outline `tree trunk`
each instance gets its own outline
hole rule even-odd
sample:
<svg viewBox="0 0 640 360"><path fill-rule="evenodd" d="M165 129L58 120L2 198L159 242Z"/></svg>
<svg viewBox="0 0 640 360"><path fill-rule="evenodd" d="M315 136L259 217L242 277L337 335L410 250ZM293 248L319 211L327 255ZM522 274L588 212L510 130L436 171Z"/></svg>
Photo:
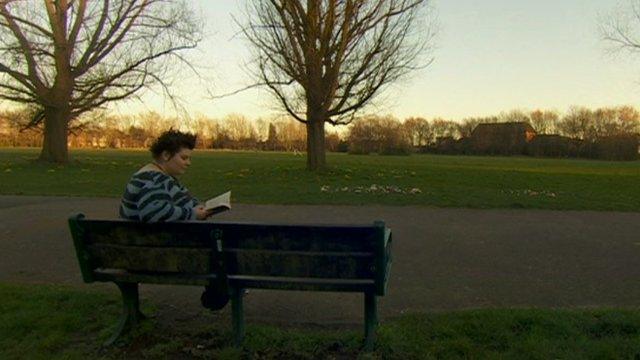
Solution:
<svg viewBox="0 0 640 360"><path fill-rule="evenodd" d="M68 163L68 149L67 145L68 133L68 124L71 114L69 108L46 107L45 110L43 147L40 155L39 160L47 162L64 163Z"/></svg>
<svg viewBox="0 0 640 360"><path fill-rule="evenodd" d="M322 170L326 167L325 148L325 141L324 120L323 116L319 116L316 114L310 114L307 118L307 170L314 171Z"/></svg>

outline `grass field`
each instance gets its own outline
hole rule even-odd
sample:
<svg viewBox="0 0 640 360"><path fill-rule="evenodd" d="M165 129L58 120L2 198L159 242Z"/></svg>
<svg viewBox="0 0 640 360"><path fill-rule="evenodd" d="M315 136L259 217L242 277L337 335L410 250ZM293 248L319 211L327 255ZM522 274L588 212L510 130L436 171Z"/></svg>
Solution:
<svg viewBox="0 0 640 360"><path fill-rule="evenodd" d="M0 284L0 359L28 359L147 358L152 359L193 358L237 359L244 358L279 359L283 358L310 359L339 358L406 359L637 359L640 355L640 310L543 310L527 309L471 310L452 313L414 314L383 322L379 328L375 352L365 355L360 353L361 331L284 329L268 325L248 325L244 349L232 349L229 322L204 321L199 324L165 325L152 320L142 323L138 330L113 347L101 349L100 345L113 330L121 308L119 296L112 292L83 291L67 287L46 285L37 286Z"/></svg>
<svg viewBox="0 0 640 360"><path fill-rule="evenodd" d="M323 175L305 172L305 157L284 153L207 151L195 151L191 169L180 181L202 200L229 189L233 189L233 201L245 203L298 204L355 204L419 205L441 207L500 208L520 208L640 211L640 161L618 162L566 159L540 159L524 157L482 157L429 155L395 156L361 156L341 154L328 154L329 169ZM0 194L95 196L119 197L130 175L150 159L147 151L102 150L71 150L72 162L65 166L45 165L34 162L40 150L3 148L0 152Z"/></svg>

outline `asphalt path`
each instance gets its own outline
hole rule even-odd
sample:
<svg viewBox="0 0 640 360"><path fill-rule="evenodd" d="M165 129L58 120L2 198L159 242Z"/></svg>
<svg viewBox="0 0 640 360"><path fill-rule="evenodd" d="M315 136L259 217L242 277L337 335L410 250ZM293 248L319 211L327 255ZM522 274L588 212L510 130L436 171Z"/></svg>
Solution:
<svg viewBox="0 0 640 360"><path fill-rule="evenodd" d="M388 294L378 302L381 319L396 317L407 312L428 312L474 308L515 307L567 308L582 307L614 307L637 308L640 303L640 213L578 211L447 209L410 206L294 206L237 204L232 211L219 215L217 219L281 223L326 223L335 224L368 223L381 219L392 229L394 238L393 263ZM83 284L66 221L70 213L81 212L92 218L116 218L119 199L110 198L0 196L0 282L35 284L46 283L63 284L118 293L114 284ZM333 324L359 324L363 317L363 295L354 294L252 290L246 298L245 311L248 320L328 325ZM206 311L199 306L200 288L196 287L141 285L141 300L152 299L162 316L182 320L199 317ZM228 317L229 306L215 316Z"/></svg>

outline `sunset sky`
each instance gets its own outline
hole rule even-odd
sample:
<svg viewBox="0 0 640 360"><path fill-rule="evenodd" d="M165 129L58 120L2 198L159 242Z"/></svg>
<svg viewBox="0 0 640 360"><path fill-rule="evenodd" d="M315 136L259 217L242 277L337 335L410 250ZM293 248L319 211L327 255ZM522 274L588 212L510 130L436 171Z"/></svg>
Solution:
<svg viewBox="0 0 640 360"><path fill-rule="evenodd" d="M402 119L409 116L436 117L459 120L469 116L487 116L514 109L530 110L540 108L564 112L572 105L594 107L640 104L640 58L624 54L610 55L598 32L598 19L621 5L619 0L541 0L537 1L513 0L440 0L432 3L439 26L433 65L413 74L408 80L390 87L376 111L380 113L390 113ZM231 16L242 18L242 0L193 0L194 7L205 16L207 36L197 53L198 62L205 65L202 71L206 78L205 82L183 81L177 91L183 98L191 115L201 114L212 117L222 117L230 113L241 113L252 118L274 115L274 103L266 91L254 90L219 100L206 99L206 87L218 95L244 87L251 82L241 66L250 60L246 42L239 36L233 36L239 31ZM120 111L156 110L161 112L169 110L160 97L148 94L143 105L129 104L119 106Z"/></svg>

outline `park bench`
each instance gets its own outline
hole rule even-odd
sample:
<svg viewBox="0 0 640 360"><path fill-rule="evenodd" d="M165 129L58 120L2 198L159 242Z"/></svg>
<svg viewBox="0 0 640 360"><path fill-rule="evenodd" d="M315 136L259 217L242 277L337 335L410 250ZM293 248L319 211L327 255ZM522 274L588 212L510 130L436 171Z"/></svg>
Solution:
<svg viewBox="0 0 640 360"><path fill-rule="evenodd" d="M364 350L372 350L377 322L377 297L385 295L391 263L392 232L380 220L368 225L295 225L192 221L157 223L150 224L125 220L107 220L87 219L81 213L69 217L69 224L84 283L113 281L121 291L123 302L123 314L116 332L106 343L110 344L144 317L139 310L138 283L218 286L227 289L231 302L234 345L241 346L244 335L243 292L247 288L266 289L327 291L336 292L360 292L364 294L365 325Z"/></svg>

